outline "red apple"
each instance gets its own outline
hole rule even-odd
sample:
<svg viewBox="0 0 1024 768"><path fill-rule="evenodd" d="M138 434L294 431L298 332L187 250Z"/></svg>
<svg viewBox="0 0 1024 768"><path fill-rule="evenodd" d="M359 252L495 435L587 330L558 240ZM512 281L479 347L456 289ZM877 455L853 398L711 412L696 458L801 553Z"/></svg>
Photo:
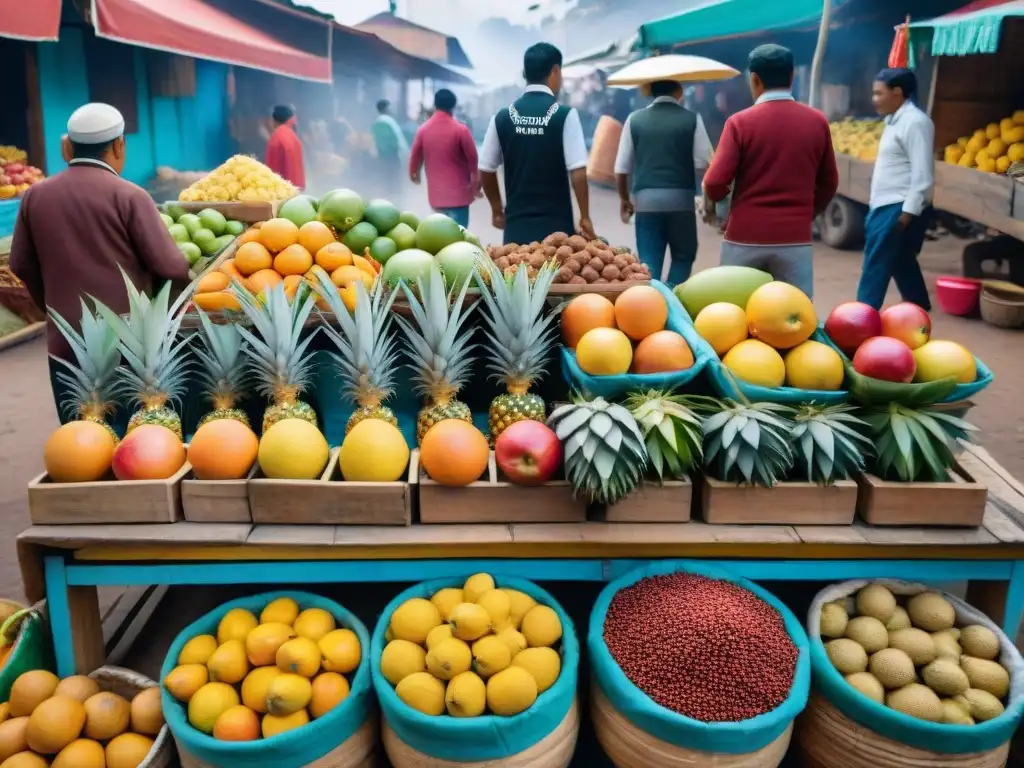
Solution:
<svg viewBox="0 0 1024 768"><path fill-rule="evenodd" d="M544 484L558 471L562 460L562 447L555 433L542 422L531 420L524 420L512 424L501 433L495 442L495 458L498 468L511 482L521 485L532 486Z"/></svg>
<svg viewBox="0 0 1024 768"><path fill-rule="evenodd" d="M929 340L932 326L930 317L926 311L917 305L910 302L903 302L884 309L880 314L881 322L881 335L890 337L903 341L912 351L922 346Z"/></svg>
<svg viewBox="0 0 1024 768"><path fill-rule="evenodd" d="M887 336L877 336L866 340L859 347L853 357L852 364L855 370L861 375L890 382L905 383L911 382L916 372L916 362L912 351L903 341Z"/></svg>
<svg viewBox="0 0 1024 768"><path fill-rule="evenodd" d="M25 167L22 163L8 163L6 167L8 173L20 173L24 171Z"/></svg>
<svg viewBox="0 0 1024 768"><path fill-rule="evenodd" d="M864 303L853 301L837 305L829 315L824 326L826 334L846 355L853 355L857 349L867 338L882 335L882 325L879 311Z"/></svg>

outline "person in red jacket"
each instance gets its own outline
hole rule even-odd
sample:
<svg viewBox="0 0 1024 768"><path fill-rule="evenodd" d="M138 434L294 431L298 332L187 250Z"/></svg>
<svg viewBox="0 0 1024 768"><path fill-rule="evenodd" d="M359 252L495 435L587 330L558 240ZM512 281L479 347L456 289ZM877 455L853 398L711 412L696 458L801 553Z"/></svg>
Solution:
<svg viewBox="0 0 1024 768"><path fill-rule="evenodd" d="M303 144L296 132L296 119L294 107L286 105L278 105L273 109L272 117L277 127L271 135L267 145L265 163L270 169L299 189L304 189L306 185L303 156Z"/></svg>
<svg viewBox="0 0 1024 768"><path fill-rule="evenodd" d="M721 258L722 265L743 265L765 270L777 280L789 283L813 296L812 224L838 190L838 174L829 125L823 113L795 101L792 92L794 69L792 52L782 46L770 44L757 47L749 55L750 89L756 104L731 116L725 124L719 145L703 183L705 197L714 204L732 194ZM706 215L713 220L715 205L705 205Z"/></svg>

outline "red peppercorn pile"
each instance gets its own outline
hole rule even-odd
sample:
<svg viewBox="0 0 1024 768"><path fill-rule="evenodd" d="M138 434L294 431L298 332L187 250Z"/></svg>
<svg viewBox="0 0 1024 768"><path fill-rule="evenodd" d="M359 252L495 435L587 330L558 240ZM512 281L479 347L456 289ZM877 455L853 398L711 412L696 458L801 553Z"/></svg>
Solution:
<svg viewBox="0 0 1024 768"><path fill-rule="evenodd" d="M788 697L793 681L798 653L777 610L748 590L734 584L686 573L648 577L616 593L605 618L604 639L612 656L630 681L661 706L701 722L737 722L774 710Z"/></svg>

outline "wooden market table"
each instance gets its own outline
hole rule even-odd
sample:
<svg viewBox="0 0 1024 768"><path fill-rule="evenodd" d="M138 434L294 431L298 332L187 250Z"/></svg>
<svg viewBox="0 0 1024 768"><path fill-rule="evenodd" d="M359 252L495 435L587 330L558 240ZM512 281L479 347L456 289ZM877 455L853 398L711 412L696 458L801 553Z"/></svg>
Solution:
<svg viewBox="0 0 1024 768"><path fill-rule="evenodd" d="M97 586L205 585L408 582L485 570L543 581L607 581L648 559L697 559L716 562L754 581L817 581L884 577L936 583L968 581L969 600L997 620L1015 638L1024 610L1024 488L982 449L971 446L960 462L990 489L983 526L975 529L873 527L858 523L851 526L711 525L696 521L683 524L584 523L503 525L317 526L179 523L159 525L33 526L18 536L18 551L27 597L31 602L47 598L59 675L91 671L104 663L105 653Z"/></svg>

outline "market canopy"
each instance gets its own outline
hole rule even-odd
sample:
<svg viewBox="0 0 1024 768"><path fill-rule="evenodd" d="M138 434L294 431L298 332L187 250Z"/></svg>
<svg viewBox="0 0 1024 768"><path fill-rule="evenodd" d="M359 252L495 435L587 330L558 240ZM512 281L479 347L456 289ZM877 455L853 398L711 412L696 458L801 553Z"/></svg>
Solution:
<svg viewBox="0 0 1024 768"><path fill-rule="evenodd" d="M609 85L630 86L643 86L659 81L693 82L700 81L714 81L730 79L740 74L736 69L713 59L700 56L670 54L647 58L628 65L608 78Z"/></svg>
<svg viewBox="0 0 1024 768"><path fill-rule="evenodd" d="M98 36L133 45L189 56L253 68L299 79L328 83L333 81L329 42L332 27L327 22L318 25L325 30L327 55L315 55L285 44L266 33L227 13L201 0L176 0L172 3L162 0L93 0L93 25Z"/></svg>
<svg viewBox="0 0 1024 768"><path fill-rule="evenodd" d="M960 56L974 54L994 54L998 49L1003 20L1008 17L1024 17L1024 0L976 0L962 8L930 20L914 22L910 25L912 32L931 30L931 55Z"/></svg>
<svg viewBox="0 0 1024 768"><path fill-rule="evenodd" d="M61 16L62 0L0 0L0 37L37 41L56 41L58 37Z"/></svg>

